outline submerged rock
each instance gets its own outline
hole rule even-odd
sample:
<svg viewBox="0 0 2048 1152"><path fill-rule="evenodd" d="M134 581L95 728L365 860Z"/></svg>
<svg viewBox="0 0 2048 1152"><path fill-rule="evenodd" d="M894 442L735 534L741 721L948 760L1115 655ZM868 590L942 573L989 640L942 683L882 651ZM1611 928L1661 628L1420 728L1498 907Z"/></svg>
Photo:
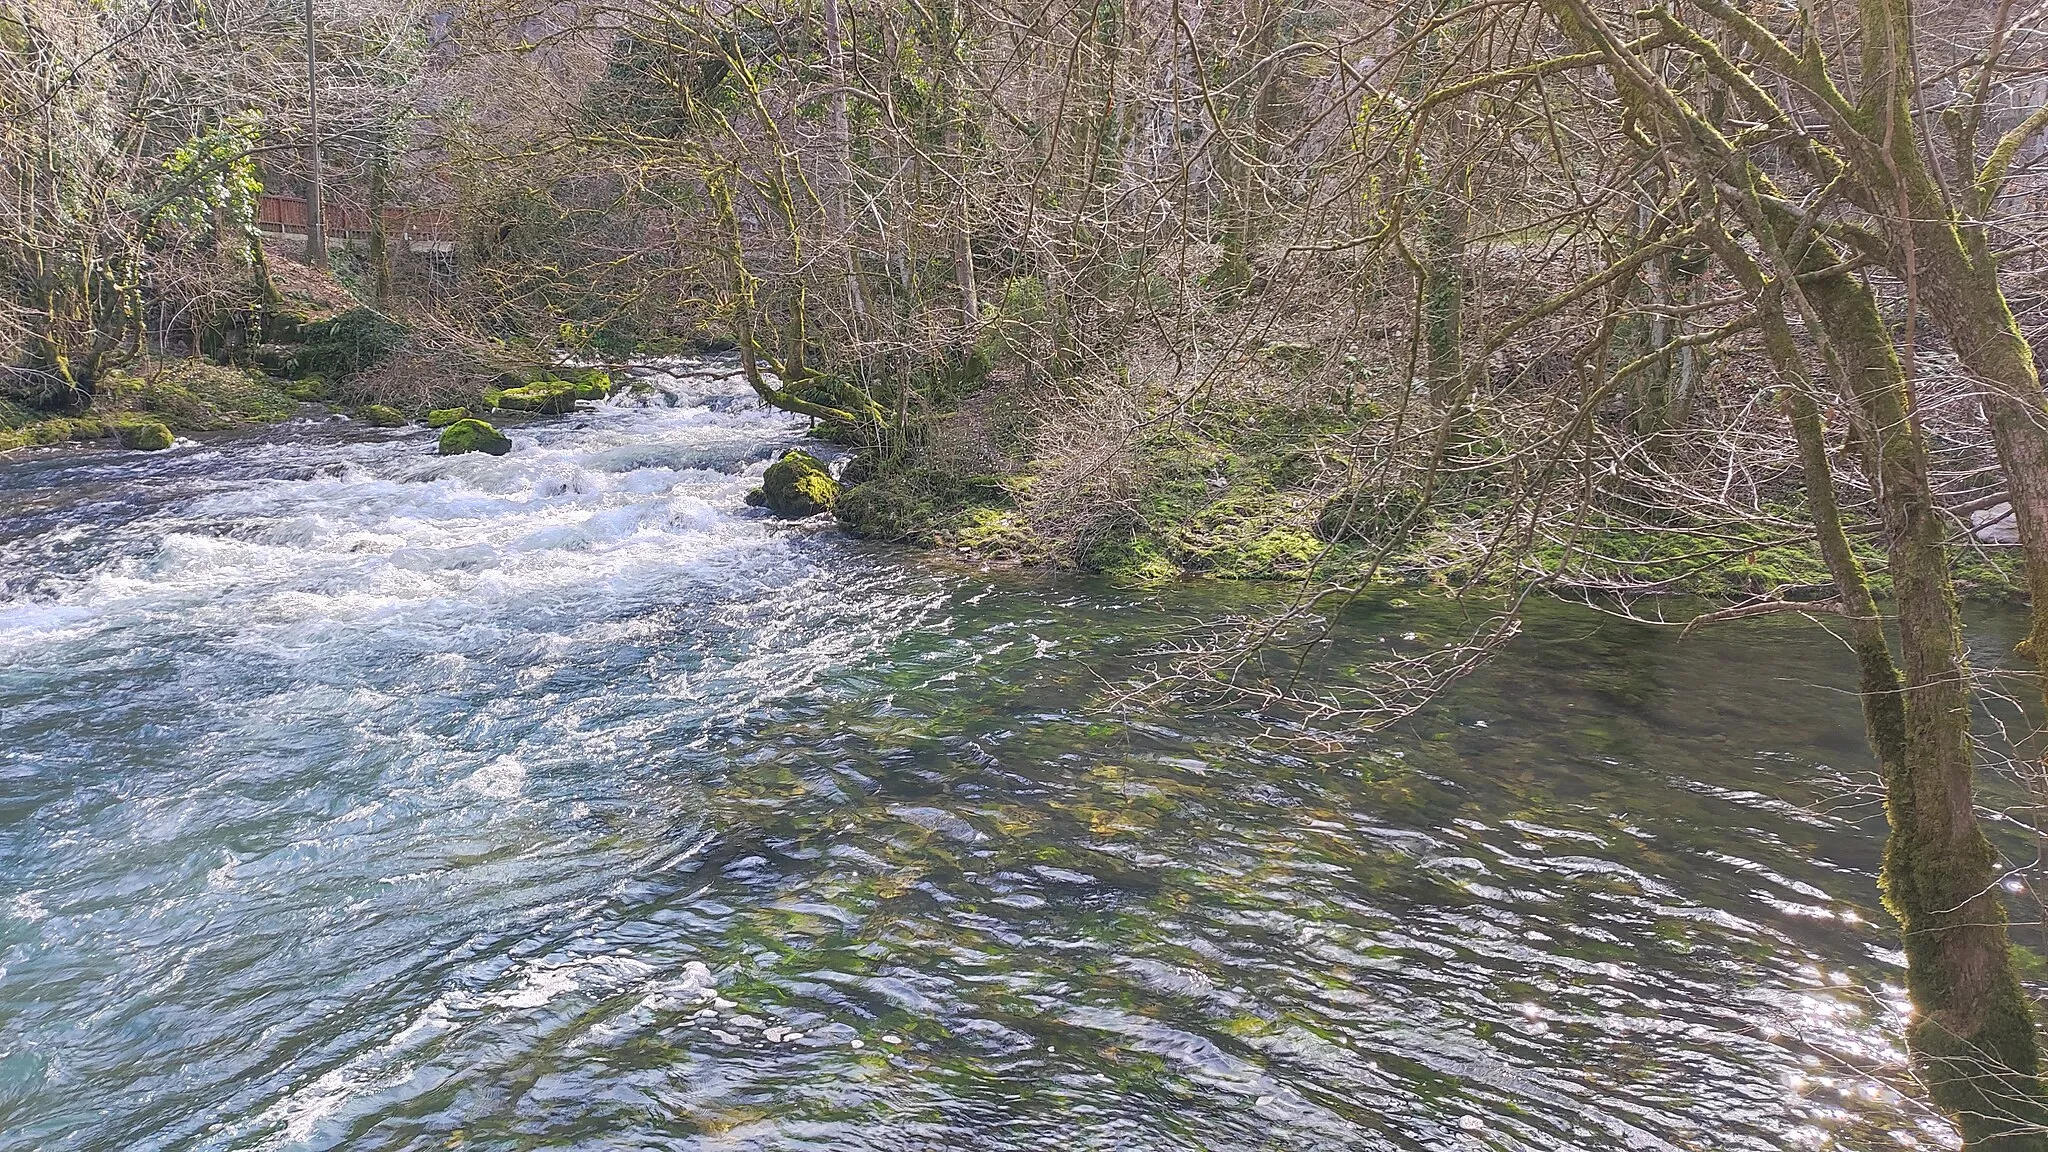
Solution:
<svg viewBox="0 0 2048 1152"><path fill-rule="evenodd" d="M476 419L462 419L444 428L439 439L439 455L450 456L473 452L482 452L496 456L505 455L511 448L510 440L490 424Z"/></svg>
<svg viewBox="0 0 2048 1152"><path fill-rule="evenodd" d="M171 448L173 441L172 432L166 424L156 421L139 421L118 426L116 433L123 446L134 450L155 451Z"/></svg>
<svg viewBox="0 0 2048 1152"><path fill-rule="evenodd" d="M396 409L385 405L369 404L356 409L358 418L375 427L400 427L407 423L405 415Z"/></svg>
<svg viewBox="0 0 2048 1152"><path fill-rule="evenodd" d="M424 422L430 428L444 428L466 418L468 413L466 408L458 407L452 408L432 410L428 412Z"/></svg>
<svg viewBox="0 0 2048 1152"><path fill-rule="evenodd" d="M840 493L840 485L834 481L821 461L803 450L790 450L768 469L763 479L764 504L772 511L786 518L803 518L830 511Z"/></svg>

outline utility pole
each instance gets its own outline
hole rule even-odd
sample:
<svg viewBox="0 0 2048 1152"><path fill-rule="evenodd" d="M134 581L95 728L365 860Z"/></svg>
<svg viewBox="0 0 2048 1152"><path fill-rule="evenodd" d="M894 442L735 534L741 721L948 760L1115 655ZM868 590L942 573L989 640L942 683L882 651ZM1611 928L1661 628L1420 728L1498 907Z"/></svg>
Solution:
<svg viewBox="0 0 2048 1152"><path fill-rule="evenodd" d="M317 54L313 18L313 0L305 0L304 9L309 120L308 161L310 175L306 250L309 262L316 267L325 268L328 262L324 224L324 194L320 142L320 129L317 87Z"/></svg>

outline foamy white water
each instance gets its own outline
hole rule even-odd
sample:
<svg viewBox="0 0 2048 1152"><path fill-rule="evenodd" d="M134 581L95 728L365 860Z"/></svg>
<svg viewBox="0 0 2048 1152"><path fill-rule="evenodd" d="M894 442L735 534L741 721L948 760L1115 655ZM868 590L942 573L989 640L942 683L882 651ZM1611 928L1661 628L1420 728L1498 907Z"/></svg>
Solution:
<svg viewBox="0 0 2048 1152"><path fill-rule="evenodd" d="M511 426L512 453L439 458L428 430L377 432L322 420L172 453L46 454L14 463L0 570L0 772L9 800L34 804L36 827L8 826L5 882L17 913L0 919L0 1119L0 1149L326 1147L395 1099L431 1090L437 1050L543 1038L568 1018L560 1004L626 994L658 999L694 957L672 941L667 956L595 935L607 906L651 884L702 840L690 774L664 770L912 624L935 593L871 569L826 523L786 524L742 502L776 452L801 440L804 423L761 407L717 365L680 364L595 410Z"/></svg>

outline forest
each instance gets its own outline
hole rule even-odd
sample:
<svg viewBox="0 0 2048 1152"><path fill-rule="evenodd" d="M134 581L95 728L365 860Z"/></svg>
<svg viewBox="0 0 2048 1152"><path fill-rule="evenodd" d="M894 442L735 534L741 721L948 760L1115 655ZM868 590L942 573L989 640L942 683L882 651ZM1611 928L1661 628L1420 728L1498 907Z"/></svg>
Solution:
<svg viewBox="0 0 2048 1152"><path fill-rule="evenodd" d="M1865 878L1877 1002L1897 1001L1900 1120L1809 1116L1754 1133L1701 1120L1573 1131L1564 1095L1478 1116L1382 1122L1367 1074L1304 1073L1215 1129L1098 1127L1070 1097L1006 1106L1007 1137L973 1135L976 1103L919 1097L933 1124L898 1145L817 1101L798 1126L778 1080L666 1130L679 1147L1610 1147L2048 1147L2040 1029L2048 966L2033 882L2048 775L2035 730L2048 700L2048 6L2037 0L1067 0L351 0L0 0L0 746L0 879L27 886L43 781L89 744L109 771L142 770L102 723L149 747L214 704L296 690L457 701L398 749L472 748L477 796L533 798L545 749L687 713L690 725L631 753L650 772L688 756L702 818L771 870L868 817L773 796L889 795L897 753L960 761L1053 714L1090 717L1006 751L1047 771L1105 740L1179 764L1240 743L1252 767L1151 789L1159 804L1218 805L1227 781L1404 769L1441 782L1446 735L1389 753L1469 700L1557 692L1531 650L1580 653L1577 628L1635 637L1573 669L1624 661L1616 715L1647 716L1633 654L1734 650L1712 680L1754 688L1757 723L1802 749L1839 720L1855 738L1811 754L1848 773L1800 802L1869 834L1870 854L1828 869ZM449 1128L508 1076L544 1097L541 1067L456 1082L431 1118L334 1082L307 1102L222 1099L217 1137L177 1128L155 1080L111 1129L51 1103L86 1086L16 1065L26 1087L0 1091L0 1147L567 1147L565 1130L521 1131L517 1103ZM1102 875L1126 817L972 807L969 788L936 768L885 809L925 855L855 882L867 916L947 891L930 944L1007 896L971 859L983 840L1025 872ZM871 673L853 656L975 619L975 598L934 609L897 581L986 579L1040 604L957 640L1000 664L1010 643L1069 644L1058 686L926 701L933 651ZM1222 1091L1132 1035L1056 1046L1114 1053L1115 1101ZM322 722L367 735L328 748L315 720L279 720L249 747L356 764L392 732L343 708ZM718 1012L813 995L755 957L749 1002L718 962L689 969L717 1037L743 1032ZM623 651L695 680L620 718L568 682L638 683ZM242 683L219 669L341 649L396 611L373 650ZM1703 1054L1657 1089L1608 1083L1596 1095L1642 1104L1689 1096L1727 1060ZM488 507L558 496L586 513L497 536ZM814 877L717 907L812 908L854 898ZM734 637L671 652L642 632L671 608ZM0 922L0 976L50 961L25 916ZM112 604L169 632L70 650ZM1332 1128L1227 1128L1306 1093ZM1660 723L1700 756L1743 722L1697 716ZM304 509L262 486L368 483L387 486ZM419 669L459 652L469 668L512 651L493 689ZM654 470L727 484L649 511ZM765 769L788 746L838 749L864 784L812 763ZM752 666L839 703L723 688ZM1017 1085L1041 1075L954 1053L955 1075ZM178 739L197 758L224 736L258 721L228 713ZM1302 828L1360 819L1356 800L1303 799ZM274 862L244 829L193 855ZM734 532L668 575L678 532ZM1040 988L1023 977L986 1026L1043 1037L1009 1017ZM1770 844L1810 865L1833 848L1790 828ZM28 1001L0 1049L45 1051ZM1270 1018L1254 1065L1306 1050ZM1825 703L1755 683L1772 675L1837 686ZM838 694L841 674L892 686L868 708ZM648 606L588 618L569 588ZM1206 899L1198 889L1129 916L1162 923ZM1285 850L1264 841L1230 875L1262 875ZM829 931L757 922L726 943ZM1541 1069L1599 1060L1562 1047L1525 1056ZM517 749L484 755L488 732L528 723ZM559 475L534 460L600 433ZM1487 1077L1447 1056L1428 1075L1467 1084ZM1650 930L1581 959L1661 947ZM792 1013L769 1042L826 1034ZM1337 875L1391 867L1336 853ZM877 1062L903 1039L850 1042ZM1517 713L1534 733L1564 704ZM627 1083L626 1061L578 1091ZM303 445L339 435L338 464ZM320 596L372 598L297 614Z"/></svg>

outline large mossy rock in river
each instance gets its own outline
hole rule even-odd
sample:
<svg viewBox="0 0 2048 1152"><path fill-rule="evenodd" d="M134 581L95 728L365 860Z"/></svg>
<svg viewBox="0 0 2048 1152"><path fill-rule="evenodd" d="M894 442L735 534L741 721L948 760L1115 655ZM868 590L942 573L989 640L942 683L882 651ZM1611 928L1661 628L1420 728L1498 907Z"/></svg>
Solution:
<svg viewBox="0 0 2048 1152"><path fill-rule="evenodd" d="M486 398L494 408L540 414L557 415L572 411L578 398L577 386L573 382L554 380L537 380L529 383L488 393Z"/></svg>
<svg viewBox="0 0 2048 1152"><path fill-rule="evenodd" d="M615 388L614 380L608 372L599 368L589 368L573 375L557 374L555 378L567 381L573 385L579 399L602 400L610 396Z"/></svg>
<svg viewBox="0 0 2048 1152"><path fill-rule="evenodd" d="M157 451L171 448L173 441L172 432L165 423L154 421L138 421L118 425L116 431L118 438L123 446L134 450Z"/></svg>
<svg viewBox="0 0 2048 1152"><path fill-rule="evenodd" d="M768 469L763 479L764 502L771 511L786 518L803 518L830 511L840 492L840 486L817 458L801 450L791 450Z"/></svg>
<svg viewBox="0 0 2048 1152"><path fill-rule="evenodd" d="M485 400L494 408L542 414L563 414L573 410L577 400L604 400L615 390L613 378L604 369L593 368L572 373L563 372L505 373L499 377L498 387L485 393Z"/></svg>
<svg viewBox="0 0 2048 1152"><path fill-rule="evenodd" d="M439 455L450 456L473 452L481 452L496 456L505 455L511 448L510 440L490 424L476 419L462 419L442 430L439 441Z"/></svg>
<svg viewBox="0 0 2048 1152"><path fill-rule="evenodd" d="M430 428L445 428L466 418L468 414L466 408L458 407L443 409L435 409L428 412L425 418L426 425Z"/></svg>
<svg viewBox="0 0 2048 1152"><path fill-rule="evenodd" d="M902 542L914 540L928 533L936 514L928 501L922 499L903 478L893 476L865 480L847 489L833 507L835 517L848 532L861 538L886 542Z"/></svg>

